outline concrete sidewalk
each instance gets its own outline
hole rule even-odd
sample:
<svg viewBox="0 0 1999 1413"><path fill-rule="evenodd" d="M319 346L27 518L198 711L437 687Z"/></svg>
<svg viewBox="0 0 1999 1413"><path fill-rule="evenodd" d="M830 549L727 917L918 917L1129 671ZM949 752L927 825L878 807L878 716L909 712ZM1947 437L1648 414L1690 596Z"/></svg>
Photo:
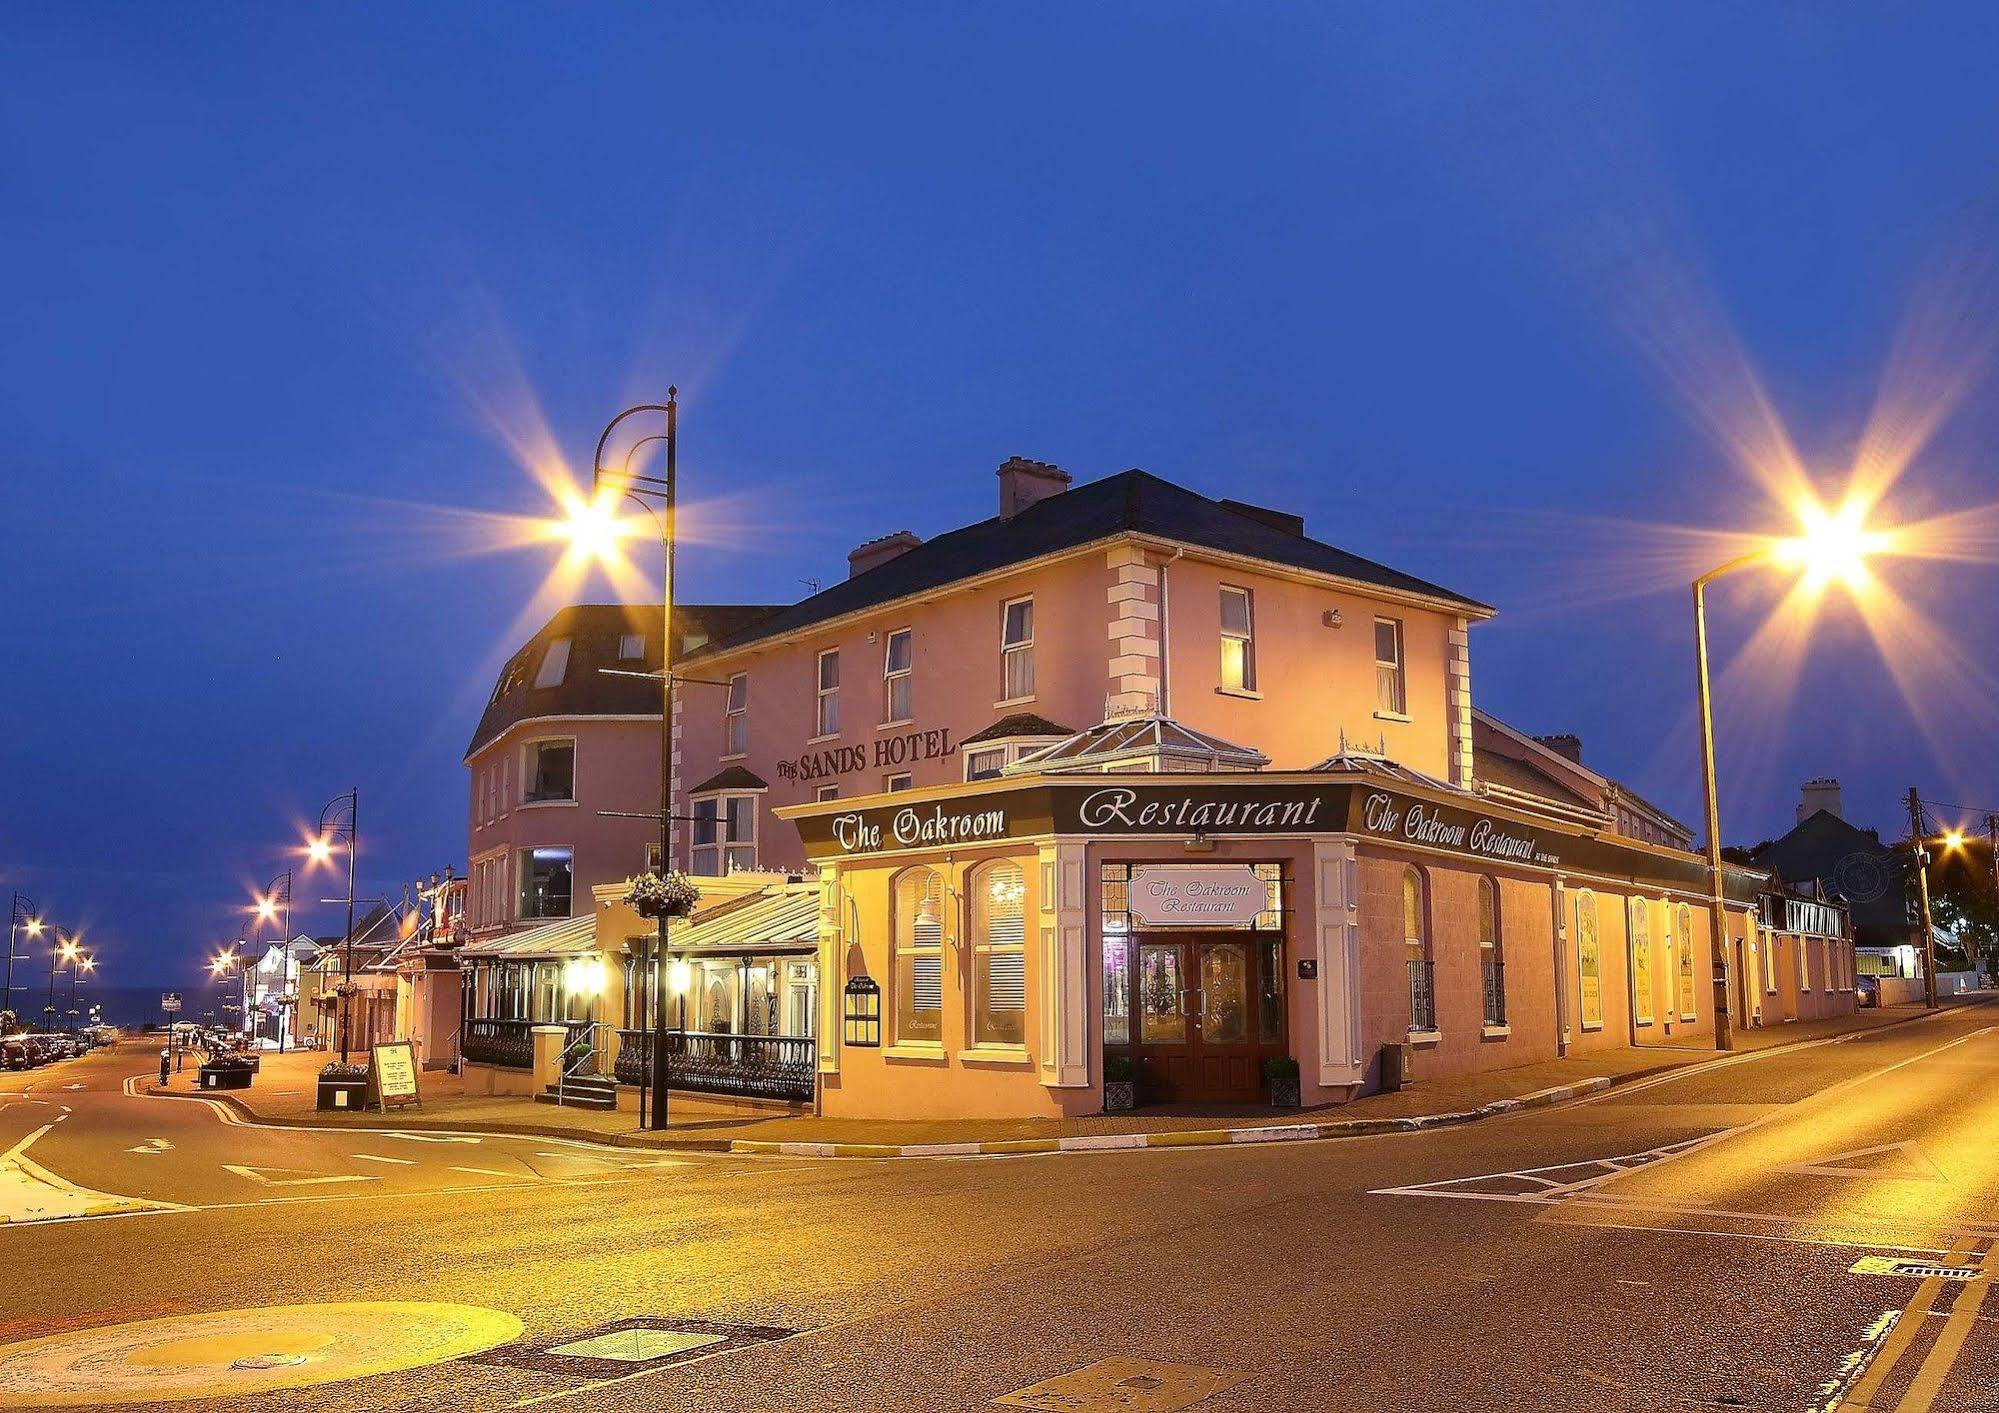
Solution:
<svg viewBox="0 0 1999 1413"><path fill-rule="evenodd" d="M421 1076L421 1104L384 1113L320 1113L315 1110L315 1083L325 1053L267 1054L250 1090L204 1094L259 1122L319 1127L432 1129L526 1134L639 1147L858 1157L920 1156L1308 1139L1435 1127L1552 1103L1717 1058L1710 1048L1629 1047L1470 1076L1416 1083L1405 1090L1307 1110L1276 1110L1265 1107L1156 1107L1063 1119L982 1120L949 1118L903 1121L825 1118L676 1093L669 1102L670 1127L663 1131L638 1129L635 1095L623 1092L617 1112L599 1112L537 1104L527 1097L467 1095L459 1077L436 1071ZM1756 1052L1909 1022L1932 1013L1918 1007L1893 1007L1822 1021L1796 1023L1738 1034L1737 1052ZM193 1060L168 1086L173 1095L199 1094Z"/></svg>

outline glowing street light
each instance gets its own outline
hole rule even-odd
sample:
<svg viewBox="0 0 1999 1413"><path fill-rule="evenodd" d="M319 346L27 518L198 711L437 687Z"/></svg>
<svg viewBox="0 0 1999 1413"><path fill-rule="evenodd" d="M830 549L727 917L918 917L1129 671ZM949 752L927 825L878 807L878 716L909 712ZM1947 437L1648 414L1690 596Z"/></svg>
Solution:
<svg viewBox="0 0 1999 1413"><path fill-rule="evenodd" d="M65 962L74 963L81 949L82 933L72 932L65 937L61 927L54 927L50 956L50 976L44 1014L49 1018L48 1023L52 1029L57 1011L54 996L60 965Z"/></svg>
<svg viewBox="0 0 1999 1413"><path fill-rule="evenodd" d="M1764 545L1714 569L1692 581L1702 771L1709 884L1709 920L1712 953L1720 962L1715 1009L1715 1044L1718 1051L1734 1049L1729 1009L1734 1003L1734 969L1726 922L1706 622L1705 590L1716 579L1739 570L1776 564L1801 570L1803 588L1816 593L1834 580L1857 592L1868 585L1867 557L1892 548L1889 535L1866 526L1867 503L1851 495L1834 509L1812 500L1798 505L1799 533Z"/></svg>
<svg viewBox="0 0 1999 1413"><path fill-rule="evenodd" d="M308 844L308 859L313 864L330 863L332 841L345 839L346 847L346 929L343 948L342 980L336 994L339 1011L340 1060L344 1066L349 1060L349 1022L351 1009L354 919L355 859L358 840L358 786L331 800L322 810L317 827Z"/></svg>
<svg viewBox="0 0 1999 1413"><path fill-rule="evenodd" d="M13 1002L15 989L12 980L13 963L17 960L28 960L25 956L17 957L18 936L23 932L31 939L40 936L44 926L33 899L16 890L11 899L7 957L4 966L4 978L0 983L0 1027L17 1020Z"/></svg>

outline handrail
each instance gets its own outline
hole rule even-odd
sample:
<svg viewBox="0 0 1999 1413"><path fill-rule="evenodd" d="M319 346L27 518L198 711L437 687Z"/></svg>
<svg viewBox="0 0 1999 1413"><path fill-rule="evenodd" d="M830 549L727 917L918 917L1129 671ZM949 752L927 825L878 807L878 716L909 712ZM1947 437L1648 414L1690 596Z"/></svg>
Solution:
<svg viewBox="0 0 1999 1413"><path fill-rule="evenodd" d="M571 1032L565 1039L565 1046L556 1086L558 1102L564 1097L569 1080L585 1076L596 1076L600 1073L599 1058L605 1048L601 1033L610 1029L608 1022L591 1021L579 1023L570 1022Z"/></svg>

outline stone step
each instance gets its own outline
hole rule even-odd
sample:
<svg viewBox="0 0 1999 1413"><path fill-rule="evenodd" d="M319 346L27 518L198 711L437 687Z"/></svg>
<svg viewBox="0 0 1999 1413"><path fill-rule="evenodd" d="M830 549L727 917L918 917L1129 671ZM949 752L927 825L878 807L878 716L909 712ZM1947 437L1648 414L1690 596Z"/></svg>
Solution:
<svg viewBox="0 0 1999 1413"><path fill-rule="evenodd" d="M534 1096L536 1102L575 1108L605 1111L616 1110L617 1098L615 1089L580 1088L573 1083L565 1087L560 1094L552 1087Z"/></svg>

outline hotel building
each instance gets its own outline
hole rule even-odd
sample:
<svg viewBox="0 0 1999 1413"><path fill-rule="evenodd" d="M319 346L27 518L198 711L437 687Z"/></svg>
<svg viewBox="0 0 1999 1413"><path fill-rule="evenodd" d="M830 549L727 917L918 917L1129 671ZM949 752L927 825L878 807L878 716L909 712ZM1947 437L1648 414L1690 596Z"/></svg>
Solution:
<svg viewBox="0 0 1999 1413"><path fill-rule="evenodd" d="M1305 1103L1339 1101L1396 1079L1498 1068L1629 1043L1699 1044L1712 1036L1717 993L1703 869L1685 826L1584 764L1574 737L1531 737L1473 709L1470 632L1494 611L1480 601L1309 537L1299 516L1193 491L1136 470L1075 487L1057 467L1015 457L998 469L998 515L926 541L901 530L855 549L847 579L792 606L756 611L676 656L674 864L714 882L708 903L669 940L688 984L668 1005L680 1075L729 1092L811 1096L829 1115L1078 1115L1101 1107L1106 1070L1134 1073L1142 1102L1253 1102L1266 1091L1265 1064L1295 1059ZM481 836L479 761L533 773L536 741L574 732L579 805L585 720L484 723L474 749L474 928L518 925L480 913L479 860L503 860L499 899L529 897L542 825ZM545 1008L553 1018L617 1019L626 1048L645 1016L639 958L651 929L600 885L593 931L581 928L580 851L570 860L573 947L594 949L619 999ZM1727 880L1738 1015L1747 1016L1758 874L1734 869ZM634 751L603 794L636 815L658 798ZM650 824L600 844L616 862L597 883L637 868Z"/></svg>

